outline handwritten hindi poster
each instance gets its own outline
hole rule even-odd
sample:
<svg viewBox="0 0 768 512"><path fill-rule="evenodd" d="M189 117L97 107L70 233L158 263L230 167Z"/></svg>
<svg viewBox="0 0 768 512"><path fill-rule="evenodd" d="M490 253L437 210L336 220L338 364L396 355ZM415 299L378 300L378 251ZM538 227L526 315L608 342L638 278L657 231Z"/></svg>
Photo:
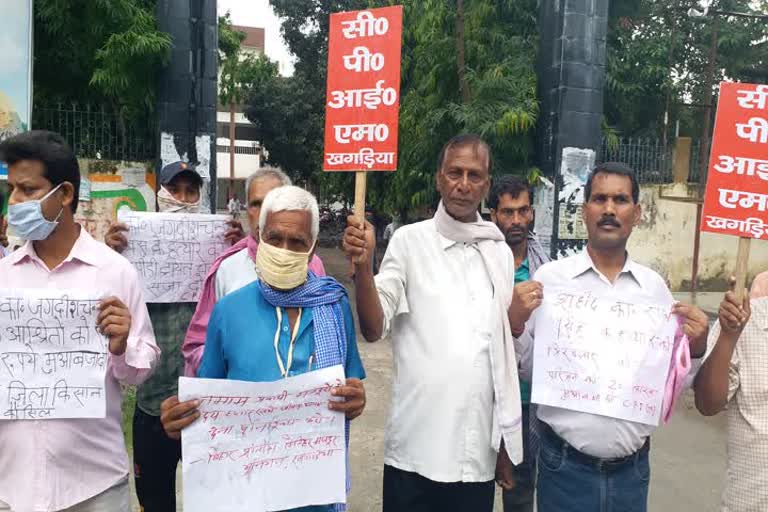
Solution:
<svg viewBox="0 0 768 512"><path fill-rule="evenodd" d="M158 213L119 211L118 220L128 226L128 246L123 255L134 265L142 279L146 302L154 303L197 302L204 279L214 260L230 246L223 237L228 229L227 221L231 218L225 215Z"/></svg>
<svg viewBox="0 0 768 512"><path fill-rule="evenodd" d="M705 231L757 239L768 239L768 85L723 82L720 86L720 92L713 136L701 229Z"/></svg>
<svg viewBox="0 0 768 512"><path fill-rule="evenodd" d="M182 433L182 442L185 510L189 512L229 512L235 510L246 510L256 512L277 511L306 506L346 502L346 458L344 414L328 410L331 388L344 383L344 371L340 365L271 383L258 383L224 380L179 378L179 400L199 399L201 417Z"/></svg>
<svg viewBox="0 0 768 512"><path fill-rule="evenodd" d="M652 425L658 425L678 320L671 313L672 304L648 304L629 302L617 297L601 296L588 292L565 289L551 289L545 293L544 302L536 314L534 328L535 337L532 388L532 402L561 408L607 416Z"/></svg>
<svg viewBox="0 0 768 512"><path fill-rule="evenodd" d="M328 171L391 170L397 169L397 155L402 25L402 5L367 10L335 13L330 16L325 134L324 170Z"/></svg>
<svg viewBox="0 0 768 512"><path fill-rule="evenodd" d="M42 289L0 289L0 420L80 418L104 418L106 409L105 379L108 360L108 341L96 329L99 299L95 294L77 291Z"/></svg>

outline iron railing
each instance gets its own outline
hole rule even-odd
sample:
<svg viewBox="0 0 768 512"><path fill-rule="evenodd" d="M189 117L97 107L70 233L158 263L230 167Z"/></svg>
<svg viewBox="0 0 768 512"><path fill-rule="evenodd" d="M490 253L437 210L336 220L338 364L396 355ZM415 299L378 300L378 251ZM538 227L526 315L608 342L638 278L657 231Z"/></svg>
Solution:
<svg viewBox="0 0 768 512"><path fill-rule="evenodd" d="M635 170L638 180L642 184L656 184L671 183L673 179L673 164L674 146L664 144L660 139L646 138L629 138L621 138L618 143L610 147L604 138L597 157L598 163L613 161L625 163ZM699 159L700 141L695 139L691 144L690 167L688 182L693 183L698 181L700 163Z"/></svg>
<svg viewBox="0 0 768 512"><path fill-rule="evenodd" d="M659 183L668 183L672 181L672 148L663 144L659 139L641 138L630 138L621 138L618 143L610 147L604 139L598 155L598 163L613 161L625 163L634 169L639 182L644 184Z"/></svg>
<svg viewBox="0 0 768 512"><path fill-rule="evenodd" d="M65 137L78 158L96 158L108 160L137 161L154 160L157 156L156 151L155 128L151 122L125 122L114 113L103 106L83 105L71 103L60 103L55 105L37 106L33 109L32 129L42 129L56 132Z"/></svg>

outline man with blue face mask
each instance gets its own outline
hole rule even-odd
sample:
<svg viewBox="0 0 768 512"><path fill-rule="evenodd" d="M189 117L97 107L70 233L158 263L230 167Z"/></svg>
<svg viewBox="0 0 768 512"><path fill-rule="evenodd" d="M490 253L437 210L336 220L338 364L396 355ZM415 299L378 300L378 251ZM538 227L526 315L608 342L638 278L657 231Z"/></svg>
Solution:
<svg viewBox="0 0 768 512"><path fill-rule="evenodd" d="M307 270L316 246L319 229L319 213L316 199L308 192L295 186L282 186L274 189L267 195L261 208L259 223L260 244L256 257L258 280L225 296L217 302L209 320L204 352L197 376L201 378L226 379L260 382L270 382L339 364L345 366L346 384L332 393L346 401L329 402L330 409L345 412L349 420L359 417L365 406L365 393L362 381L365 375L356 344L354 320L345 289L331 277L318 277ZM168 435L179 439L181 431L199 417L196 400L180 403L175 396L163 402L161 419ZM325 512L343 509L343 504L301 508L302 512Z"/></svg>
<svg viewBox="0 0 768 512"><path fill-rule="evenodd" d="M106 373L106 414L104 418L0 421L0 511L85 512L96 510L130 512L129 471L121 424L121 384L138 385L148 377L160 354L154 338L137 273L128 261L92 238L74 219L78 203L80 176L77 160L62 136L46 131L32 131L0 142L0 160L8 164L9 205L7 221L12 230L27 243L0 261L0 284L7 288L70 289L99 294L106 297L99 305L98 327L109 339L109 355Z"/></svg>
<svg viewBox="0 0 768 512"><path fill-rule="evenodd" d="M178 377L183 374L184 362L181 351L183 339L198 303L192 302L176 303L149 303L148 307L157 342L164 354L154 374L137 391L137 401L133 419L134 472L137 497L144 512L172 512L176 510L176 477L177 465L181 458L181 443L165 436L160 420L160 403L166 398L177 393ZM186 214L200 213L203 180L195 168L188 163L179 161L165 166L159 173L160 189L157 194L158 210L163 213ZM125 224L114 222L105 236L105 244L121 254L128 245L127 233L129 229ZM243 237L243 230L239 223L233 220L226 235L227 239L234 242Z"/></svg>

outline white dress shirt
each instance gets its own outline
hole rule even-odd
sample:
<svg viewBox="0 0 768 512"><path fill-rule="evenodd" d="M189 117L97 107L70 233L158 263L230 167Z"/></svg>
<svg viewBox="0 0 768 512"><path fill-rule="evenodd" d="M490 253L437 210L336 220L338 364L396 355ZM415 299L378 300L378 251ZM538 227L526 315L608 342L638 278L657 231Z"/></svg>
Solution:
<svg viewBox="0 0 768 512"><path fill-rule="evenodd" d="M218 301L223 297L257 280L258 278L254 262L250 256L247 248L246 248L225 259L221 264L216 273L215 280L216 300Z"/></svg>
<svg viewBox="0 0 768 512"><path fill-rule="evenodd" d="M217 301L223 297L257 280L258 276L255 263L251 257L248 249L246 248L232 255L224 260L219 267L215 276L215 292ZM319 257L315 253L309 263L309 270L318 276L326 276L325 267Z"/></svg>
<svg viewBox="0 0 768 512"><path fill-rule="evenodd" d="M514 277L514 257L504 242L484 241L479 243L494 244L498 249L498 265L506 278L504 283L491 283L477 244L454 243L438 233L433 219L399 228L394 234L375 280L384 312L384 334L391 337L394 359L392 405L387 424L385 444L385 464L440 482L484 482L494 479L496 456L492 441L498 434L494 420L494 397L489 348L490 339L501 335L502 319L493 314L493 293L502 293L511 300Z"/></svg>
<svg viewBox="0 0 768 512"><path fill-rule="evenodd" d="M622 270L613 284L597 270L585 249L582 253L544 265L535 273L534 280L541 282L546 296L548 285L552 287L568 285L597 293L610 290L622 296L628 301L648 302L658 304L669 304L675 302L663 279L654 271L633 261L628 257ZM538 418L552 428L554 432L579 451L595 457L610 458L627 456L640 449L656 427L640 423L545 405L537 405ZM523 354L521 361L521 376L529 380L532 372L533 343L537 342L533 330L536 312L527 323L527 329L517 342L521 345L518 350ZM687 380L687 385L691 384L702 361L692 359L692 370Z"/></svg>

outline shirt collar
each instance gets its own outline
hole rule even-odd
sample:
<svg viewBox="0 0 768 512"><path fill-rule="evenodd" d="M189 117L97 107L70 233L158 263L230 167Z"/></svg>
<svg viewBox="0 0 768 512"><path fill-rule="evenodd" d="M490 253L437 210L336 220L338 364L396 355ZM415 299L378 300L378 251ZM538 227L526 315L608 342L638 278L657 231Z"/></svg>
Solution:
<svg viewBox="0 0 768 512"><path fill-rule="evenodd" d="M597 274L604 277L595 266L586 248L575 258L571 279L573 279L591 270ZM625 274L625 273L630 275L640 287L644 286L639 278L638 265L629 256L627 252L625 263L619 275Z"/></svg>
<svg viewBox="0 0 768 512"><path fill-rule="evenodd" d="M94 247L97 243L86 230L84 227L80 226L80 233L68 256L62 263L65 263L74 260L93 266L97 266L99 262L98 257L98 247ZM24 245L15 251L9 257L13 265L17 265L27 259L40 260L35 251L31 241L27 241Z"/></svg>
<svg viewBox="0 0 768 512"><path fill-rule="evenodd" d="M449 239L444 236L438 232L437 233L440 243L442 249L445 250L457 244L458 242Z"/></svg>

